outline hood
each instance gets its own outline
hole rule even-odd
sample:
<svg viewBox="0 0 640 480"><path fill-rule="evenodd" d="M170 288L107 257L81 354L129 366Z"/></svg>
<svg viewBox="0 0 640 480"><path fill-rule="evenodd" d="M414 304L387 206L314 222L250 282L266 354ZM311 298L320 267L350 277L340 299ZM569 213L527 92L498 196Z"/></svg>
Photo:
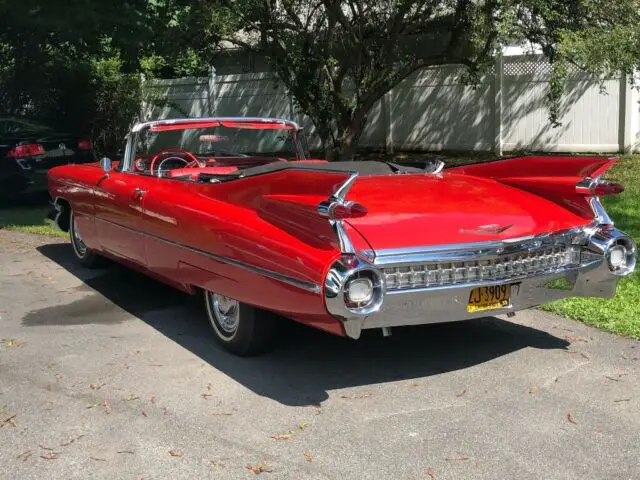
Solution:
<svg viewBox="0 0 640 480"><path fill-rule="evenodd" d="M349 223L366 239L375 252L387 249L502 240L558 231L588 224L590 220L572 213L559 205L534 194L488 179L444 172L441 176L431 175L408 175L376 176L359 178L347 195L347 200L353 200L365 206L369 212L363 217L350 219Z"/></svg>

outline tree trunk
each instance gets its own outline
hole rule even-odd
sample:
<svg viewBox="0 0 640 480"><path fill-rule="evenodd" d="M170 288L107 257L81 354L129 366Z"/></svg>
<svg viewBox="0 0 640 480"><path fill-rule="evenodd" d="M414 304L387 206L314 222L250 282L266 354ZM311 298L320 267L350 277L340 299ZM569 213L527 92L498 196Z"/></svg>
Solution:
<svg viewBox="0 0 640 480"><path fill-rule="evenodd" d="M351 161L356 153L364 128L367 118L367 113L362 113L364 109L358 109L354 114L342 119L338 127L338 134L334 143L327 139L323 139L325 149L326 159L330 161Z"/></svg>

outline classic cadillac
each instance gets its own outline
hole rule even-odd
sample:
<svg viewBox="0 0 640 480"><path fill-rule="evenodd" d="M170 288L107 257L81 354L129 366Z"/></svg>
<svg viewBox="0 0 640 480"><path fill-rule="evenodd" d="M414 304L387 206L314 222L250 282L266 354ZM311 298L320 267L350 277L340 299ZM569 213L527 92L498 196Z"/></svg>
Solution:
<svg viewBox="0 0 640 480"><path fill-rule="evenodd" d="M74 254L83 266L96 267L106 258L128 265L190 294L200 293L216 339L233 353L244 355L260 352L273 338L278 317L285 317L335 334L358 339L363 329L379 329L387 336L393 327L472 319L492 314L507 314L568 296L614 296L618 279L634 272L637 248L631 238L615 228L598 197L623 192L620 185L601 178L616 159L578 156L534 156L515 158L443 170L442 161L427 162L420 168L379 161L333 162L310 159L303 131L293 121L262 118L203 118L165 120L136 124L128 136L124 158L117 163L106 159L94 164L59 166L49 172L49 189L55 209L52 216L62 230L69 232Z"/></svg>

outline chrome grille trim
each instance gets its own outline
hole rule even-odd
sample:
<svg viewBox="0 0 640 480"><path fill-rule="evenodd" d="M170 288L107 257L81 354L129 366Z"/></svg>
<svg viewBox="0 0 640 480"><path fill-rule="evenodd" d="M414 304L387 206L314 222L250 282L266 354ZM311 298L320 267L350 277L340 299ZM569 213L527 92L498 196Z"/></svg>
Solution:
<svg viewBox="0 0 640 480"><path fill-rule="evenodd" d="M370 255L375 256L374 264L381 267L432 262L457 262L471 260L493 259L504 255L521 252L525 253L551 246L584 245L597 228L596 222L573 229L524 237L494 241L458 244L452 244L377 250Z"/></svg>
<svg viewBox="0 0 640 480"><path fill-rule="evenodd" d="M406 265L385 266L382 270L388 292L402 290L470 284L480 282L488 282L509 281L537 275L552 274L570 267L580 265L581 248L577 245L558 245L539 249L527 252L522 252L502 255L495 258L487 259L456 261L442 261L424 262Z"/></svg>

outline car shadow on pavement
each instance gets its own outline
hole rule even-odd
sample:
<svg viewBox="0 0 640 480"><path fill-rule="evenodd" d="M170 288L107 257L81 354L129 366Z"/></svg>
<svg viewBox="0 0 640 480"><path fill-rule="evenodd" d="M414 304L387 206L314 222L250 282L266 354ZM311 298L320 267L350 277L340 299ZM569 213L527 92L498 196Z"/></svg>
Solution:
<svg viewBox="0 0 640 480"><path fill-rule="evenodd" d="M23 320L23 324L35 326L45 323L49 325L107 324L131 321L130 315L138 318L228 376L258 394L292 406L316 405L328 398L329 390L426 377L467 368L528 347L540 349L565 349L569 343L548 333L493 317L472 321L400 328L396 329L391 337L383 338L379 331L365 331L359 341L339 337L283 320L278 348L259 357L239 358L228 353L216 343L208 325L200 298L187 295L134 271L115 265L100 271L82 269L75 261L68 244L51 244L37 248L41 253L67 270L100 295L30 313ZM91 305L78 305L90 301Z"/></svg>

